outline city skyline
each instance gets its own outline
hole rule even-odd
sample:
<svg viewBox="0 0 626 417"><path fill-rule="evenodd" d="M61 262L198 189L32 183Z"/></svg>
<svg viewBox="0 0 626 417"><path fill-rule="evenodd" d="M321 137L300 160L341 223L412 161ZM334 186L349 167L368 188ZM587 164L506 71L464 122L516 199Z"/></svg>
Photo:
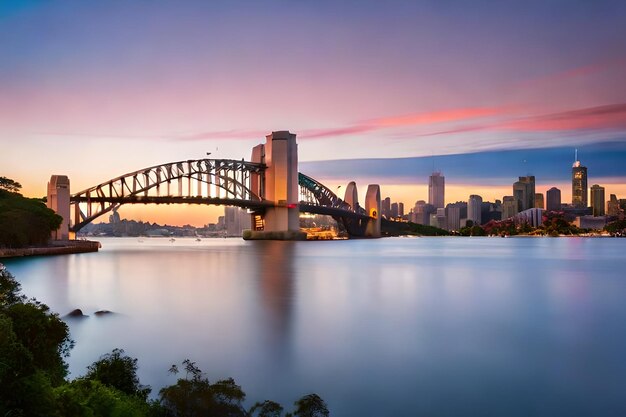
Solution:
<svg viewBox="0 0 626 417"><path fill-rule="evenodd" d="M355 179L362 197L369 179L381 184L383 194L411 208L417 200L427 200L428 174L439 169L446 178L446 203L468 199L471 194L481 195L486 201L510 195L510 182L519 176L536 175L538 193L557 186L568 202L573 148L579 148L581 161L589 170L589 185L600 184L608 195L626 196L626 26L626 4L617 1L583 2L560 1L510 4L418 2L299 3L265 2L251 4L190 1L174 4L112 1L95 5L74 1L45 2L32 0L0 3L0 139L5 149L0 155L1 174L23 183L25 196L42 197L51 174L69 175L73 193L128 172L166 162L204 157L250 159L250 148L272 130L288 129L298 135L301 170L335 189ZM122 207L124 217L175 224L204 224L215 219L222 208Z"/></svg>

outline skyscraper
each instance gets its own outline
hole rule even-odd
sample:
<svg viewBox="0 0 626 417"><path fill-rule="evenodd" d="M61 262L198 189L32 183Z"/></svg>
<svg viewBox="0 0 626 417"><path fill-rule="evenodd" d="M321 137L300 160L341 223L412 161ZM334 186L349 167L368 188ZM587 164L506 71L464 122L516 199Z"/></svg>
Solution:
<svg viewBox="0 0 626 417"><path fill-rule="evenodd" d="M596 184L591 187L591 200L592 212L593 216L605 216L605 188Z"/></svg>
<svg viewBox="0 0 626 417"><path fill-rule="evenodd" d="M445 202L445 178L439 171L433 172L429 179L429 204L436 208L444 208Z"/></svg>
<svg viewBox="0 0 626 417"><path fill-rule="evenodd" d="M482 219L481 215L482 205L482 197L478 195L470 195L468 202L468 207L467 220L472 220L475 225L480 225Z"/></svg>
<svg viewBox="0 0 626 417"><path fill-rule="evenodd" d="M519 181L513 184L513 196L518 199L520 204L519 211L527 210L534 207L535 201L535 176L526 176L524 177L519 177Z"/></svg>
<svg viewBox="0 0 626 417"><path fill-rule="evenodd" d="M502 206L502 219L504 220L510 218L514 216L518 213L519 204L517 199L513 196L504 196Z"/></svg>
<svg viewBox="0 0 626 417"><path fill-rule="evenodd" d="M386 197L382 202L382 215L386 217L387 218L389 218L391 214L391 202L390 197Z"/></svg>
<svg viewBox="0 0 626 417"><path fill-rule="evenodd" d="M534 207L544 209L544 195L541 193L535 193L534 203Z"/></svg>
<svg viewBox="0 0 626 417"><path fill-rule="evenodd" d="M575 161L572 168L572 205L579 207L588 207L587 167L582 166L577 157L577 151L576 149L575 157Z"/></svg>
<svg viewBox="0 0 626 417"><path fill-rule="evenodd" d="M553 187L547 191L546 196L546 209L549 211L561 211L561 192L557 187Z"/></svg>

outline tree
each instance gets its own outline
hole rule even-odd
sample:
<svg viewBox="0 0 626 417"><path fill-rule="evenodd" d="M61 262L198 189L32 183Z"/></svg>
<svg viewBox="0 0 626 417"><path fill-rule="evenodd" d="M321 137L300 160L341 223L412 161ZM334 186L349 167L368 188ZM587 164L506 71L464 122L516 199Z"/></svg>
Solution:
<svg viewBox="0 0 626 417"><path fill-rule="evenodd" d="M280 417L283 411L283 407L278 403L273 401L267 400L263 402L256 402L253 406L249 411L250 417Z"/></svg>
<svg viewBox="0 0 626 417"><path fill-rule="evenodd" d="M8 178L4 177L0 177L0 190L3 190L14 193L18 193L19 191L22 187L20 183Z"/></svg>
<svg viewBox="0 0 626 417"><path fill-rule="evenodd" d="M296 410L294 411L294 415L300 417L329 417L329 411L326 404L321 397L316 394L310 394L304 396L295 402Z"/></svg>
<svg viewBox="0 0 626 417"><path fill-rule="evenodd" d="M101 356L99 360L90 365L84 379L89 380L95 380L100 382L104 385L114 388L128 395L135 396L145 401L151 391L151 388L141 385L137 373L137 365L138 359L124 355L124 349L114 349L112 352Z"/></svg>

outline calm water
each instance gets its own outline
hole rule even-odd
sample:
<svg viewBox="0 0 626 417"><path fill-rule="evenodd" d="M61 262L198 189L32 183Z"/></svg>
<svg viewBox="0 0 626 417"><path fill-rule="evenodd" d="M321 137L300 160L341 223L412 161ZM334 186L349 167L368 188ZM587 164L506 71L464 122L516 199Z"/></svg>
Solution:
<svg viewBox="0 0 626 417"><path fill-rule="evenodd" d="M175 382L166 369L188 357L206 371L211 381L232 375L248 394L248 403L273 398L289 408L293 401L306 393L317 392L328 402L332 416L625 416L626 408L626 240L567 238L399 238L391 239L323 242L246 242L236 239L195 240L178 238L173 244L165 239L102 239L101 253L13 260L4 262L29 296L34 296L62 315L77 307L91 316L81 320L68 320L76 345L69 360L72 376L78 376L101 354L118 346L139 359L141 381L156 389ZM107 309L118 313L110 317L95 317L93 311Z"/></svg>

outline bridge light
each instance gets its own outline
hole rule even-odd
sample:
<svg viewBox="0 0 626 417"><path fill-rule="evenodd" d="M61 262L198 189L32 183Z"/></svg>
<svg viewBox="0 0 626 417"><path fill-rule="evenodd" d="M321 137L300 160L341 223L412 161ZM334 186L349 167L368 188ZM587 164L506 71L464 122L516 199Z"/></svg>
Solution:
<svg viewBox="0 0 626 417"><path fill-rule="evenodd" d="M287 208L292 209L297 207L297 204L292 203L290 204L289 205L288 203Z"/></svg>

